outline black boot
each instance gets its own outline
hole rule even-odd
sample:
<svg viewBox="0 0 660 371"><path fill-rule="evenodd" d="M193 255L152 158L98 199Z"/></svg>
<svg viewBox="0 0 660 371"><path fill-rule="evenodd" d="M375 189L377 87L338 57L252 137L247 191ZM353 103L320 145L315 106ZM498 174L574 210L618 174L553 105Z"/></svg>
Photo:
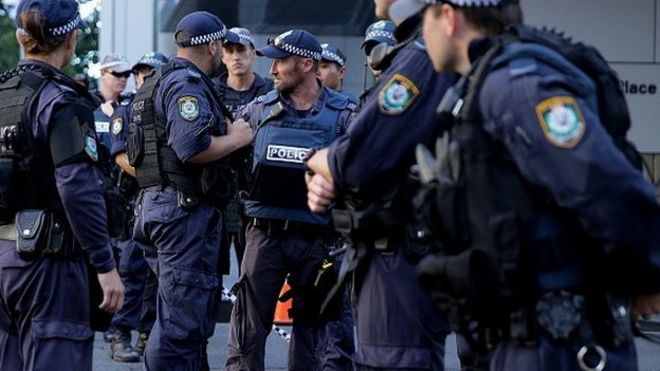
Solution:
<svg viewBox="0 0 660 371"><path fill-rule="evenodd" d="M140 355L135 351L131 345L131 336L130 331L126 330L121 330L116 339L112 341L111 346L111 358L118 362L127 362L132 363L140 361Z"/></svg>
<svg viewBox="0 0 660 371"><path fill-rule="evenodd" d="M103 337L105 342L110 343L117 338L118 335L120 331L117 327L111 326L108 330L103 333Z"/></svg>
<svg viewBox="0 0 660 371"><path fill-rule="evenodd" d="M146 348L147 340L148 342L149 333L145 332L140 332L139 335L138 339L135 344L134 349L139 355L143 356Z"/></svg>

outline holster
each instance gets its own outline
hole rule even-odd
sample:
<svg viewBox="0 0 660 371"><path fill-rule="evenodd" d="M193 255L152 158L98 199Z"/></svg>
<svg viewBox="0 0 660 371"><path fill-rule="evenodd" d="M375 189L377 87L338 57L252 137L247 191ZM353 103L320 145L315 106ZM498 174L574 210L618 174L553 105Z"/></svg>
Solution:
<svg viewBox="0 0 660 371"><path fill-rule="evenodd" d="M47 210L31 209L18 211L15 218L16 224L16 250L21 259L28 261L32 261L37 259L42 256L49 256L65 258L69 258L79 256L81 251L76 246L70 232L57 218L53 213Z"/></svg>
<svg viewBox="0 0 660 371"><path fill-rule="evenodd" d="M28 209L28 210L19 211L16 215L15 220L17 233L16 246L17 253L23 260L32 261L40 257L43 251L48 247L49 243L52 221L52 215L45 210Z"/></svg>

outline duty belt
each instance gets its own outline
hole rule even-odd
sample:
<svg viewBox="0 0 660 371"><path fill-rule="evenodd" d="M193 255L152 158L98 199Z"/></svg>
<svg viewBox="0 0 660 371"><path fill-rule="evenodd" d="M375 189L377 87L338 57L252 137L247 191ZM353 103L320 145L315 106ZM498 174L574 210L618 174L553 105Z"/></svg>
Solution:
<svg viewBox="0 0 660 371"><path fill-rule="evenodd" d="M255 227L266 231L270 233L281 231L294 231L292 230L307 232L333 232L332 226L328 225L314 224L301 222L290 220L286 220L254 217L250 219Z"/></svg>

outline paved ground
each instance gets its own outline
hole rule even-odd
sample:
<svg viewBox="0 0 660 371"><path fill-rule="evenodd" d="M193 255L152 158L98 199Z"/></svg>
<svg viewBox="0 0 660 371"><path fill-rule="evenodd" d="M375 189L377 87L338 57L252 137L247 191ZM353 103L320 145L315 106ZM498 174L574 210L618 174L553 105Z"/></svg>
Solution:
<svg viewBox="0 0 660 371"><path fill-rule="evenodd" d="M142 365L138 363L134 364L124 364L111 361L108 351L108 345L103 341L101 333L97 333L94 348L94 371L135 371L142 370ZM212 370L221 370L226 360L226 348L228 332L228 324L221 323L216 326L214 336L210 339L208 348L210 365ZM267 341L266 358L266 364L267 370L286 370L287 360L288 343L275 333L271 333ZM637 342L640 371L660 371L660 345L653 344L645 340L638 339ZM447 338L446 349L446 371L459 371L459 365L456 353L455 337L452 335ZM237 278L237 272L234 267L230 276L224 278L225 287L231 287ZM132 335L135 342L137 333ZM289 333L291 329L285 328ZM660 317L655 319L660 320Z"/></svg>
<svg viewBox="0 0 660 371"><path fill-rule="evenodd" d="M108 345L102 341L101 334L97 334L94 350L94 371L137 371L142 370L142 364L123 364L112 361L108 354ZM226 347L228 328L228 324L218 324L214 335L210 340L209 347L211 370L222 370L226 357ZM268 339L266 355L266 364L267 370L286 370L287 343L274 333ZM660 345L652 344L644 340L638 340L639 358L640 371L660 371ZM455 339L453 335L447 339L447 355L446 359L447 371L459 371L459 365L455 350Z"/></svg>

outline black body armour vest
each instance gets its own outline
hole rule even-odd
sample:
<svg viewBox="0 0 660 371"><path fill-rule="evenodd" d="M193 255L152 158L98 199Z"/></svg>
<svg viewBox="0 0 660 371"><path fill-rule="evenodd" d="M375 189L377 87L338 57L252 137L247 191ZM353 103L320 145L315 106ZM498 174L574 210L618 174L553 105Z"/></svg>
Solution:
<svg viewBox="0 0 660 371"><path fill-rule="evenodd" d="M58 72L45 66L31 65L23 65L0 76L0 224L13 222L15 212L26 209L47 209L54 212L63 223L66 219L56 186L53 155L63 158L71 157L69 152L72 145L69 138L63 138L60 144L56 138L50 138L50 150L37 146L32 134L32 126L29 120L29 116L39 97L40 93L49 81L55 81L76 91L81 96L70 104L87 105L92 112L96 103L86 91L82 91L72 80ZM81 122L81 134L90 140L96 140L93 131L86 122ZM85 156L85 152L81 152L80 156Z"/></svg>
<svg viewBox="0 0 660 371"><path fill-rule="evenodd" d="M443 287L466 318L497 327L512 313L529 305L545 292L560 290L575 290L595 297L618 284L612 276L605 276L601 268L608 252L607 247L589 236L574 213L559 207L546 191L528 183L521 174L504 145L493 140L482 126L483 118L479 108L479 96L483 82L497 57L501 59L507 43L529 42L557 52L594 82L598 92L599 114L606 130L633 165L639 168L639 154L625 138L630 122L627 107L614 73L594 48L581 44L575 44L553 33L522 26L492 41L492 46L473 66L469 74L447 92L437 111L446 130L447 140L435 150L448 155L452 179L440 183L430 198L419 197L416 201L418 218L426 222L441 242L444 271L440 274ZM430 207L423 207L424 202L434 204Z"/></svg>
<svg viewBox="0 0 660 371"><path fill-rule="evenodd" d="M186 196L203 199L215 206L223 206L233 194L233 184L229 159L226 157L204 165L184 163L179 159L172 147L167 144L166 119L158 114L155 105L155 97L161 82L164 77L177 70L186 67L176 68L171 63L155 70L146 78L144 83L137 93L133 101L128 136L128 151L129 163L135 167L139 188L146 188L155 186L172 187ZM226 135L226 129L223 118L213 117L207 126L211 128L211 135ZM202 78L208 86L209 91L213 92L215 99L219 102L212 85ZM231 117L230 113L220 104L224 117ZM216 125L216 120L223 120L222 125ZM220 130L213 131L216 126L220 126Z"/></svg>

